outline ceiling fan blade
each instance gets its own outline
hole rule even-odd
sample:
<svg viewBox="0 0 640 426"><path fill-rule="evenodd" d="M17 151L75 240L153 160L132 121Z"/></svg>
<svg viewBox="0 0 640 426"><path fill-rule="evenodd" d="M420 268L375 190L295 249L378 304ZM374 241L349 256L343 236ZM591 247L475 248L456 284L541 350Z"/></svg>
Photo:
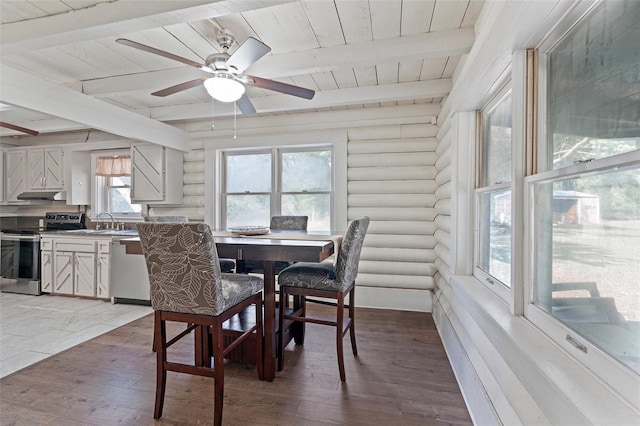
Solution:
<svg viewBox="0 0 640 426"><path fill-rule="evenodd" d="M315 96L315 91L301 87L268 79L252 76L246 76L248 79L247 84L255 87L274 91L299 97L307 99L311 99Z"/></svg>
<svg viewBox="0 0 640 426"><path fill-rule="evenodd" d="M140 43L127 39L119 38L115 41L121 44L141 50L161 56L170 59L198 68L205 70L209 69L204 65L191 60L168 52Z"/></svg>
<svg viewBox="0 0 640 426"><path fill-rule="evenodd" d="M30 129L4 122L0 122L0 127L2 127L17 131L34 136L40 135L39 134L39 132L34 130Z"/></svg>
<svg viewBox="0 0 640 426"><path fill-rule="evenodd" d="M255 108L245 93L243 96L236 101L236 105L244 115L248 115L255 114L256 112Z"/></svg>
<svg viewBox="0 0 640 426"><path fill-rule="evenodd" d="M199 78L193 80L181 83L152 93L153 96L163 97L182 91L198 86L207 78Z"/></svg>
<svg viewBox="0 0 640 426"><path fill-rule="evenodd" d="M271 51L270 47L258 40L250 36L229 58L226 62L226 66L236 68L240 73L245 71L250 66L265 55Z"/></svg>

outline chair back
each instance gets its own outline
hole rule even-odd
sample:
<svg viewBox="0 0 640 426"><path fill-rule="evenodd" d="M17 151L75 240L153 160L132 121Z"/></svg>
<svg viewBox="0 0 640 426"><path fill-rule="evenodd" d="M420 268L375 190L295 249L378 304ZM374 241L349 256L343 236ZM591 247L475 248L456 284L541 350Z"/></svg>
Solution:
<svg viewBox="0 0 640 426"><path fill-rule="evenodd" d="M306 231L308 222L308 216L271 216L270 229L277 230L302 230Z"/></svg>
<svg viewBox="0 0 640 426"><path fill-rule="evenodd" d="M141 244L148 270L151 294L151 303L154 310L211 315L216 316L224 312L225 302L222 286L222 279L217 252L210 227L205 223L187 223L146 222L137 224Z"/></svg>
<svg viewBox="0 0 640 426"><path fill-rule="evenodd" d="M185 216L176 215L156 216L151 216L145 215L144 218L145 222L176 222L180 223L189 221L187 217Z"/></svg>
<svg viewBox="0 0 640 426"><path fill-rule="evenodd" d="M357 275L360 255L370 218L366 216L361 219L353 220L349 226L344 236L336 262L336 280L341 284L343 288L351 284L355 281Z"/></svg>

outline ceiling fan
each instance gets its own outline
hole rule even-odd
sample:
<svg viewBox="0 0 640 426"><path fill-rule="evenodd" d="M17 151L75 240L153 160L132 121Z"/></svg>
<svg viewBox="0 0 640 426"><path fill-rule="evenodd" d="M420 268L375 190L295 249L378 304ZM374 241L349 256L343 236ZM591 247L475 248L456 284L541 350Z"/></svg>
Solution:
<svg viewBox="0 0 640 426"><path fill-rule="evenodd" d="M0 121L0 127L2 127L13 130L17 131L34 136L40 135L39 134L39 132L34 130L16 125L9 123Z"/></svg>
<svg viewBox="0 0 640 426"><path fill-rule="evenodd" d="M205 71L212 75L181 83L152 93L152 95L162 97L195 87L203 83L207 91L213 98L223 102L235 102L242 113L246 115L256 113L255 109L245 92L245 85L274 91L307 99L312 99L315 94L313 90L268 79L242 74L246 69L269 52L271 48L257 39L250 37L232 54L228 54L228 49L236 42L233 36L228 30L222 29L218 32L217 41L224 52L207 56L204 65L191 60L165 51L127 39L119 38L116 42L131 47L171 59Z"/></svg>

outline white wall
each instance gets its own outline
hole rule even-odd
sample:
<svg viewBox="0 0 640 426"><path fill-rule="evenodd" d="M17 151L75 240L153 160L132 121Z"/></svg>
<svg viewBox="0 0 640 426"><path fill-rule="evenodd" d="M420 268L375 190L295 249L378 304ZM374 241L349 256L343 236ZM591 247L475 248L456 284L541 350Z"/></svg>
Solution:
<svg viewBox="0 0 640 426"><path fill-rule="evenodd" d="M437 238L442 238L435 223L437 197L435 192L438 186L436 182L437 143L435 137L437 126L430 124L439 110L439 104L425 104L297 114L238 120L237 139L232 138L231 120L216 120L216 130L211 132L209 120L183 126L192 134L191 151L184 156L184 206L152 209L152 214L175 214L186 215L192 220L205 220L213 223L214 206L208 204L214 197L214 163L210 153L222 148L260 146L262 141L269 146L276 144L279 137L288 144L294 139L298 145L304 142L304 134L308 135L309 143L336 140L335 133L346 134L347 146L345 152L336 161L346 161L346 175L339 177L339 190L346 193L346 198L338 197L338 216L343 216L345 220L338 220L339 226L346 227L347 221L368 215L371 219L361 258L357 283L358 287L357 306L407 310L430 311L436 260L435 249Z"/></svg>

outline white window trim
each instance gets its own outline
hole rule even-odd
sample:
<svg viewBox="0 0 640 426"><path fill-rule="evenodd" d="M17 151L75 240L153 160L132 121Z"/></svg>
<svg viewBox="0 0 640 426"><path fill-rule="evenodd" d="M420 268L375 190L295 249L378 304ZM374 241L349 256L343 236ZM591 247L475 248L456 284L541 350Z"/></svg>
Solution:
<svg viewBox="0 0 640 426"><path fill-rule="evenodd" d="M101 215L98 219L96 216L100 213L104 212L103 200L99 200L98 180L96 176L97 158L100 157L130 154L130 149L126 148L121 148L119 149L95 151L91 152L91 179L92 183L91 190L91 212L88 218L91 222L103 222L111 219L106 215ZM141 213L126 213L114 214L113 217L114 221L123 222L129 222L133 223L142 221L142 216L145 212L145 207L143 204Z"/></svg>
<svg viewBox="0 0 640 426"><path fill-rule="evenodd" d="M239 139L226 138L212 142L208 140L205 143L205 182L213 182L213 185L205 185L205 221L217 228L221 227L222 208L217 202L220 198L223 183L221 179L222 161L222 154L225 150L238 149L254 150L261 148L286 147L294 148L299 147L306 149L316 146L332 146L333 156L332 160L334 197L332 216L335 230L345 230L348 222L347 215L347 131L326 131L278 134L253 137L243 137Z"/></svg>
<svg viewBox="0 0 640 426"><path fill-rule="evenodd" d="M534 304L534 284L535 275L533 226L535 222L533 200L535 184L552 181L557 178L570 178L591 173L625 167L640 161L640 152L634 151L554 170L546 170L548 153L547 134L547 53L587 15L599 4L599 0L585 0L576 5L562 20L567 26L559 25L536 47L539 53L537 69L538 83L537 94L538 98L537 109L537 155L538 173L524 178L521 192L524 197L522 204L523 234L523 268L522 273L524 285L523 312L527 320L537 327L554 342L600 380L611 388L632 407L640 411L640 377L622 364L555 318ZM578 349L566 339L570 338L586 347L586 353Z"/></svg>
<svg viewBox="0 0 640 426"><path fill-rule="evenodd" d="M480 194L491 192L499 190L511 189L512 195L512 210L511 217L513 222L515 209L513 200L514 194L514 170L513 166L510 181L497 183L489 183L482 185L482 176L477 177L477 186L474 192L474 251L473 274L486 286L504 300L509 302L512 296L512 287L514 286L513 271L513 261L515 253L513 246L513 232L511 235L511 288L503 283L497 278L478 267L479 260L480 240L479 211L480 207L479 198ZM511 79L505 77L509 74L505 72L502 77L504 81L482 110L481 118L482 122L481 124L482 130L479 134L480 141L475 145L478 151L476 167L480 163L485 167L484 154L485 134L485 122L486 114L490 113L496 109L506 97L510 95L512 99L512 106L514 99ZM511 162L514 163L514 154L513 147L519 142L515 137L512 123L512 139Z"/></svg>

